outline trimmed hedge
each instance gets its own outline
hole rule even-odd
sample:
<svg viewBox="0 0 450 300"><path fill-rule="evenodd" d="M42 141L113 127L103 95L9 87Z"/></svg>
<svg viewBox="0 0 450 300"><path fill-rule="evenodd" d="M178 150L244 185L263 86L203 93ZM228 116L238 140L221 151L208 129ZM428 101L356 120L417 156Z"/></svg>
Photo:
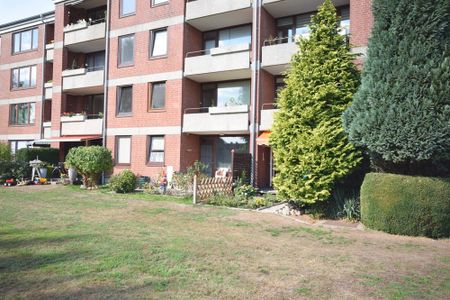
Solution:
<svg viewBox="0 0 450 300"><path fill-rule="evenodd" d="M55 165L59 162L59 149L51 148L24 148L19 150L18 150L15 156L16 160L19 161L23 161L28 162L34 160L37 156L41 161L46 162Z"/></svg>
<svg viewBox="0 0 450 300"><path fill-rule="evenodd" d="M433 238L441 238L450 236L450 179L425 177L418 177L378 173L371 173L366 175L364 182L361 189L361 216L363 224L370 228L396 234L414 236L425 236Z"/></svg>

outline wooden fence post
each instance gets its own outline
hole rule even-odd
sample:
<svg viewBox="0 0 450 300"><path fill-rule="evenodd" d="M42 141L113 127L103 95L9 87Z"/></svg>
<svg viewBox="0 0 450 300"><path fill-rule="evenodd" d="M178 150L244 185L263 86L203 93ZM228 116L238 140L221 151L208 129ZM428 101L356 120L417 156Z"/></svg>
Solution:
<svg viewBox="0 0 450 300"><path fill-rule="evenodd" d="M193 203L194 205L197 204L197 175L194 175L193 190Z"/></svg>

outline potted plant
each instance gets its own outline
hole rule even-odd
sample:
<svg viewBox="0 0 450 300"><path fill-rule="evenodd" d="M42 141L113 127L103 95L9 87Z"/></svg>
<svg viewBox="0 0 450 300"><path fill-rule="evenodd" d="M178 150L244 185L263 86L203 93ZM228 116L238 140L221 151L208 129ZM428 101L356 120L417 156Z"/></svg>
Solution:
<svg viewBox="0 0 450 300"><path fill-rule="evenodd" d="M44 162L39 166L39 173L41 178L47 178L47 174L48 172L47 168L49 165L48 163Z"/></svg>

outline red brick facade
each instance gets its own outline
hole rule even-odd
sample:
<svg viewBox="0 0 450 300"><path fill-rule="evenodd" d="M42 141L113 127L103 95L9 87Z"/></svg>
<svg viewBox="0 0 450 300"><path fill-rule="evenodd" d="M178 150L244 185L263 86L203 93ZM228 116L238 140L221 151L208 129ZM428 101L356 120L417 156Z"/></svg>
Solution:
<svg viewBox="0 0 450 300"><path fill-rule="evenodd" d="M78 18L85 18L93 8L83 2L74 6L65 5L67 1L56 1L54 16L49 16L46 24L32 25L39 28L39 46L37 50L12 56L12 35L20 30L25 21L0 27L1 46L0 65L0 140L31 140L44 138L44 131L51 135L47 139L53 147L62 148L62 159L68 146L57 140L64 135L61 114L66 112L79 113L88 107L89 95L106 93L106 105L103 118L107 130L97 136L117 159L117 136L131 136L131 164L115 166L114 172L129 168L141 175L156 177L170 167L175 171L183 171L200 158L202 134L183 133L183 122L186 109L199 108L201 102L203 81L185 77L186 58L191 52L203 50L203 35L209 30L200 30L198 23L187 21L187 3L183 0L170 0L165 4L152 7L151 1L136 0L136 13L125 17L120 16L120 0L105 0L103 4L108 7L107 31L103 43L86 42L86 47L106 52L106 85L96 89L82 89L65 91L63 71L76 66L81 69L87 62L89 51L75 45L71 47L66 46L65 28ZM349 0L351 29L351 44L357 47L366 47L372 25L371 0ZM261 121L261 109L275 101L275 79L277 74L261 67L256 73L256 78L238 76L226 79L246 79L256 82L257 91L252 89L251 101L255 101L257 110L249 112L259 125ZM37 83L35 88L11 91L11 67L32 60L41 60L37 65ZM36 117L33 125L19 126L9 126L9 104L23 102L28 96L36 105ZM264 6L250 9L260 9L260 26L252 35L258 34L260 42L256 47L264 47L266 40L277 36L277 19L289 15L275 16ZM270 148L257 146L255 156L255 184L261 187L270 185ZM134 34L134 63L125 67L118 65L119 52L119 36ZM151 31L167 27L167 56L150 58ZM132 112L126 116L117 116L118 87L132 85ZM156 165L148 163L150 136L164 136L164 163ZM159 110L149 109L152 82L166 82L165 107ZM54 43L53 59L43 64L45 57L45 44ZM52 82L52 98L45 100L44 82ZM43 128L42 115L51 120L51 128L47 131ZM215 19L211 17L209 27L214 28ZM246 134L241 133L237 135L250 136L250 129ZM263 131L257 131L252 137L256 137ZM40 22L38 17L32 22ZM46 103L44 113L42 103ZM220 136L216 132L210 136ZM256 48L252 44L252 53ZM80 141L80 146L86 142Z"/></svg>

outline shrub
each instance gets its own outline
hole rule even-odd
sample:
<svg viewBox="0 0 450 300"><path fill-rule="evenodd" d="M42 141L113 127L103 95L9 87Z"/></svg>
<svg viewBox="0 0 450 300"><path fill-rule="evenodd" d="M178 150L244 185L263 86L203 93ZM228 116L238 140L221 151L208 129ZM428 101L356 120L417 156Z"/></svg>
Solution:
<svg viewBox="0 0 450 300"><path fill-rule="evenodd" d="M118 193L129 193L133 192L136 188L138 183L138 179L136 175L130 170L124 170L118 174L111 177L109 181L109 185L112 190Z"/></svg>
<svg viewBox="0 0 450 300"><path fill-rule="evenodd" d="M245 206L246 202L247 201L242 199L235 197L219 194L217 194L207 199L206 202L207 204L219 206L234 207L240 207Z"/></svg>
<svg viewBox="0 0 450 300"><path fill-rule="evenodd" d="M9 145L6 143L0 143L0 161L10 161L11 159L11 151Z"/></svg>
<svg viewBox="0 0 450 300"><path fill-rule="evenodd" d="M373 4L374 24L360 89L355 96L352 106L344 113L344 124L352 142L368 149L377 168L385 172L409 175L444 176L450 173L450 94L450 63L449 54L450 32L450 13L448 0L427 1L417 0L374 0Z"/></svg>
<svg viewBox="0 0 450 300"><path fill-rule="evenodd" d="M299 52L293 56L290 69L287 75L286 86L279 95L278 104L280 111L276 114L270 141L274 153L276 172L274 184L280 197L284 199L293 200L300 204L310 204L328 200L334 184L352 171L360 163L362 155L349 141L342 125L342 113L348 108L359 85L359 73L354 63L355 56L351 54L345 38L338 31L338 19L335 8L330 0L326 0L310 23L311 32L310 37L299 41Z"/></svg>
<svg viewBox="0 0 450 300"><path fill-rule="evenodd" d="M37 156L41 161L46 162L53 165L57 165L59 161L59 149L51 148L25 148L18 150L15 155L15 159L19 161L23 161L28 163L30 161L35 160Z"/></svg>
<svg viewBox="0 0 450 300"><path fill-rule="evenodd" d="M425 236L435 238L450 237L450 179L406 176L389 174L375 173L371 173L366 175L361 191L361 214L362 222L370 228L396 234L415 236Z"/></svg>
<svg viewBox="0 0 450 300"><path fill-rule="evenodd" d="M103 147L99 146L91 146L87 147L79 147L70 149L70 150L66 158L66 163L67 167L72 167L76 168L78 173L82 175L83 179L83 185L87 188L95 188L99 179L100 174L111 170L113 165L111 151Z"/></svg>
<svg viewBox="0 0 450 300"><path fill-rule="evenodd" d="M246 184L235 186L234 193L237 198L239 198L247 200L255 196L256 194L256 190L252 185Z"/></svg>
<svg viewBox="0 0 450 300"><path fill-rule="evenodd" d="M28 174L30 168L28 163L27 162L19 161L0 161L0 183L4 183L6 181L5 180L13 178L20 182L22 180L29 175Z"/></svg>

